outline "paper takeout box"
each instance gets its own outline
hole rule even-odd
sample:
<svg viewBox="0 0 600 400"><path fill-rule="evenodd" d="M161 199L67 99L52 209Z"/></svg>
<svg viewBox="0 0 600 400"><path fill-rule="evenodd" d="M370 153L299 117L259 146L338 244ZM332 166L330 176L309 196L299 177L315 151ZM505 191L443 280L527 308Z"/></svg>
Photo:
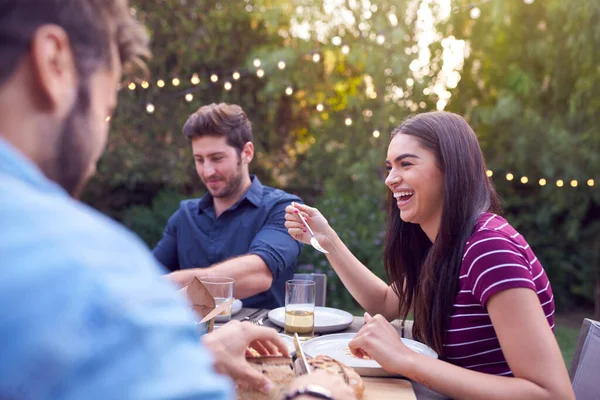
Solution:
<svg viewBox="0 0 600 400"><path fill-rule="evenodd" d="M206 287L195 277L190 284L180 291L184 291L193 310L198 317L198 321L200 321L210 313L216 306L215 300ZM214 317L205 322L207 332L212 332L214 325ZM202 323L198 322L198 324L203 325Z"/></svg>

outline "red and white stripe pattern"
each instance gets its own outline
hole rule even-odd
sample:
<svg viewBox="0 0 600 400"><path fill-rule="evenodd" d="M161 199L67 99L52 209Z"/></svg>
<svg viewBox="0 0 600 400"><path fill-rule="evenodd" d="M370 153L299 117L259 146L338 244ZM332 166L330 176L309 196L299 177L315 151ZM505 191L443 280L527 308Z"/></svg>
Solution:
<svg viewBox="0 0 600 400"><path fill-rule="evenodd" d="M479 219L473 233L465 247L459 281L459 291L455 300L446 339L445 350L445 359L453 364L485 373L508 376L512 374L503 354L485 305L490 296L501 291L513 288L530 288L536 292L546 316L550 328L554 330L554 300L550 283L542 266L525 240L503 217L485 212Z"/></svg>

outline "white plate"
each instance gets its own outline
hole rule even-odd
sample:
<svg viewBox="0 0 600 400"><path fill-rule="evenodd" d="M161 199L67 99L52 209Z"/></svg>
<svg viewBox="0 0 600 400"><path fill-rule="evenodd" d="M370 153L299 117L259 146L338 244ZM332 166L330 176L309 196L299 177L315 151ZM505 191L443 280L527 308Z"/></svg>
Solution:
<svg viewBox="0 0 600 400"><path fill-rule="evenodd" d="M320 354L329 356L339 361L356 370L359 375L364 376L375 376L379 377L392 376L397 376L397 375L384 370L376 361L360 359L351 355L348 348L349 343L354 337L356 333L342 333L340 334L326 335L314 338L307 341L302 344L303 349L306 354L311 357L315 357ZM402 338L402 341L412 350L418 353L429 356L434 358L438 358L437 353L424 344L410 339Z"/></svg>
<svg viewBox="0 0 600 400"><path fill-rule="evenodd" d="M339 331L347 328L353 321L353 316L349 313L345 311L333 308L325 307L315 307L315 333L329 333ZM268 314L269 320L279 327L284 328L285 322L285 307L281 307L271 310Z"/></svg>
<svg viewBox="0 0 600 400"><path fill-rule="evenodd" d="M242 308L242 304L241 300L237 299L235 299L232 304L231 307L231 314L232 316L238 313ZM223 323L227 322L231 319L225 316L218 316L216 317L215 318L215 322L218 323Z"/></svg>

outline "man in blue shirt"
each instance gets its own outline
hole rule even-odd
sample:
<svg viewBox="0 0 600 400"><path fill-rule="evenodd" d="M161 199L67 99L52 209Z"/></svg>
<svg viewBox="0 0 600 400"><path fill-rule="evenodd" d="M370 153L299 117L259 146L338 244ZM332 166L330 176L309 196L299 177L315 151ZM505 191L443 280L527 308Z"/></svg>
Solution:
<svg viewBox="0 0 600 400"><path fill-rule="evenodd" d="M191 142L197 172L209 192L201 198L184 201L169 220L162 239L153 250L154 256L171 271L170 277L183 287L195 277L216 276L235 278L234 296L243 300L244 307L275 308L284 305L285 282L293 277L296 262L301 250L301 244L289 236L285 228L285 207L293 202L301 202L298 197L277 189L262 185L257 177L249 174L248 166L254 155L251 123L240 106L221 103L204 106L189 117L183 128L184 134Z"/></svg>
<svg viewBox="0 0 600 400"><path fill-rule="evenodd" d="M171 282L160 275L163 270L140 240L123 227L74 199L91 173L106 143L108 131L107 117L114 111L122 66L148 54L148 35L132 16L125 0L17 0L3 3L0 9L0 180L0 400L113 400L152 400L233 399L233 387L229 379L216 373L214 369L258 388L266 389L270 382L244 360L245 348L256 340L270 348L278 347L287 353L286 346L274 330L245 323L232 323L202 338L211 353L201 344L190 308ZM346 386L314 375L297 380L291 387L299 389L313 382L334 390L349 390Z"/></svg>

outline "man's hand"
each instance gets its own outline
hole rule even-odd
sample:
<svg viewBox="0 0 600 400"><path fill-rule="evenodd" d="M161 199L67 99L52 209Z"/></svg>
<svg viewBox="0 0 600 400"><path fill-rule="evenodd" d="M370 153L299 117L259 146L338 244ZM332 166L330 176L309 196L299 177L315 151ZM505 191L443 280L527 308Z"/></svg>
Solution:
<svg viewBox="0 0 600 400"><path fill-rule="evenodd" d="M194 279L194 275L189 273L189 271L185 270L178 270L180 271L175 271L165 275L165 277L175 283L179 288L184 288Z"/></svg>
<svg viewBox="0 0 600 400"><path fill-rule="evenodd" d="M241 384L245 384L254 389L268 392L273 384L263 375L249 364L246 360L247 349L252 348L262 355L271 355L280 353L285 356L289 356L288 347L281 337L272 328L259 327L249 322L230 321L222 327L202 337L203 342L212 353L215 359L215 371L229 376Z"/></svg>

